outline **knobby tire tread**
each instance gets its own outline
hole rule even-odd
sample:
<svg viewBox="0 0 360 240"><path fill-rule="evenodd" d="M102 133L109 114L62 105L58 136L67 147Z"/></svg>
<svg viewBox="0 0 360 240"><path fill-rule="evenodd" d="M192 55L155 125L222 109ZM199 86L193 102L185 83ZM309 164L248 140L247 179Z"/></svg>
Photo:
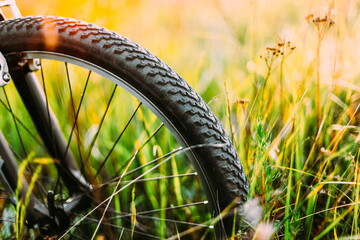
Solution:
<svg viewBox="0 0 360 240"><path fill-rule="evenodd" d="M201 143L210 143L223 144L222 147L206 147L195 151L200 160L201 168L205 169L206 175L210 180L213 190L217 191L220 208L222 209L236 198L240 205L245 201L248 191L248 182L238 156L231 142L220 123L198 94L171 68L157 57L137 44L126 38L104 28L77 20L47 16L33 16L0 22L0 50L3 54L25 50L46 50L63 53L85 59L102 67L118 75L145 95L157 106L161 109L178 130L184 135L189 146Z"/></svg>

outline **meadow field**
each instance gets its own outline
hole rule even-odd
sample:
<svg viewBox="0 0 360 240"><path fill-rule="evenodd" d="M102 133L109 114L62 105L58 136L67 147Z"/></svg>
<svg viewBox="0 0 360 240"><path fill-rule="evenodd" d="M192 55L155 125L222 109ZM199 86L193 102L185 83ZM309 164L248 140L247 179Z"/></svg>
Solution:
<svg viewBox="0 0 360 240"><path fill-rule="evenodd" d="M237 150L249 181L250 187L245 213L251 219L250 226L254 231L254 239L360 239L360 168L359 164L360 118L360 1L354 0L295 0L291 1L279 0L130 0L67 0L37 1L16 0L24 15L51 15L69 17L97 24L123 35L136 42L163 60L185 79L205 101L220 120ZM148 134L124 135L125 142L140 144L161 124L144 109L137 121L150 129ZM178 145L165 134L149 146L145 154L151 155L158 144L167 146L156 149L160 152L171 152ZM148 187L148 191L159 196L162 200L151 199L152 206L163 205L170 201L166 195L169 190L162 184L157 188ZM90 102L86 113L100 119L96 112L105 106L93 106ZM128 117L132 111L125 108L112 114L122 121L128 118L121 115L126 112ZM104 124L106 135L112 135L115 122ZM105 95L112 91L110 86L89 91L100 91L99 96ZM117 149L118 154L131 154L130 146ZM200 221L205 221L202 215L204 211L200 209L195 212ZM8 234L9 226L2 224L2 234ZM178 193L174 190L174 201L182 202ZM209 239L206 232L193 238ZM186 194L198 194L197 185ZM135 100L128 103L133 109L138 104ZM67 86L55 82L57 90ZM8 126L6 120L0 122L2 129ZM172 167L182 169L172 161ZM136 191L129 189L128 196ZM135 125L130 128L137 132ZM84 123L84 128L91 128ZM202 200L200 195L195 199Z"/></svg>

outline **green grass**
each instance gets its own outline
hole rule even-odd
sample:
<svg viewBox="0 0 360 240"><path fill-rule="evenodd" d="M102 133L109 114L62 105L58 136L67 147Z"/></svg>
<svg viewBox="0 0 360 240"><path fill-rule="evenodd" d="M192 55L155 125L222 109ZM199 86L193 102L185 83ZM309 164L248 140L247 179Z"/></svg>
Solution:
<svg viewBox="0 0 360 240"><path fill-rule="evenodd" d="M50 98L49 103L58 119L60 127L64 132L65 139L69 139L74 120L77 118L69 150L78 162L79 168L91 183L100 189L94 193L94 202L90 209L95 209L85 220L82 219L88 211L80 214L72 224L79 223L80 227L68 231L66 239L82 232L93 234L96 238L106 237L111 239L121 234L124 239L138 239L139 226L146 229L149 234L155 234L161 238L182 232L188 229L182 222L202 223L211 220L207 205L199 206L190 206L166 212L165 208L184 205L194 202L201 202L206 200L197 176L193 174L195 171L185 156L184 150L179 151L179 145L171 134L155 116L142 104L128 93L119 88L115 88L113 83L93 73L87 83L88 72L75 66L42 60L42 71L37 73L40 80L45 76L47 94ZM39 199L45 199L43 189L54 191L57 205L63 202L70 196L62 182L57 180L57 174L51 159L31 135L40 139L26 112L22 106L13 85L6 86L0 98L4 104L0 111L9 120L1 122L6 137L22 167L20 173L28 176L34 174L34 177L29 179L31 188ZM39 229L24 230L25 211L20 212L20 207L16 207L16 214L7 220L13 224L2 224L2 232L11 232L15 229L17 239L32 238L39 233ZM90 225L91 219L101 219L105 224L119 224L127 229L106 227L96 231L97 224ZM113 195L109 205L110 213L103 215L108 203L97 205L119 189L122 193ZM150 216L156 220L148 219L146 215L134 215L139 212L160 209ZM190 235L197 239L203 236L206 229L198 231L190 231ZM130 215L128 218L119 218L118 214L110 216L115 211ZM9 102L14 115L18 119L15 123L9 109ZM102 188L100 184L110 181L109 188ZM144 178L134 185L130 182L136 178ZM74 116L81 102L81 107L78 117ZM155 158L155 162L139 169ZM26 202L19 202L19 206L28 206ZM167 222L168 218L178 220L178 222ZM163 178L172 174L177 177ZM6 209L10 201L3 204ZM38 181L35 187L33 178ZM185 174L190 174L190 176L180 177ZM72 86L70 92L68 81ZM5 96L11 96L7 101ZM4 234L4 238L11 237ZM35 159L29 162L28 158ZM118 140L119 144L113 144Z"/></svg>
<svg viewBox="0 0 360 240"><path fill-rule="evenodd" d="M39 9L30 8L29 3L16 1L28 7L27 11L32 14L49 14L70 16L97 23L130 37L162 58L186 79L205 100L221 121L235 145L250 182L249 198L257 198L264 211L258 223L271 223L273 228L272 239L359 239L359 121L359 91L358 32L360 8L357 2L337 1L324 1L317 3L310 1L259 0L247 1L216 0L191 2L183 1L170 1L156 6L148 1L136 1L129 3L118 1L103 1L103 6L95 10L86 4L88 11L79 13L83 6L80 0L71 9L63 7L68 1L53 3L59 8ZM149 194L149 204L154 207L164 206L171 201L183 205L183 197L194 194L196 199L201 200L197 193L200 188L196 183L192 189L179 193L177 188L181 179L176 178L172 181L163 180L158 185L148 184L142 189L130 189L116 199L116 209L123 209L122 204L126 201L139 204L145 200L138 198L143 190ZM115 171L121 168L115 160L121 156L129 156L159 127L159 122L147 111L142 109L135 122L123 136L124 144L117 146L108 165ZM175 141L165 132L152 140L139 155L137 164L146 159L155 157L177 148ZM130 98L126 105L110 111L121 124L125 124L138 102ZM55 100L59 105L69 103L65 83L53 81ZM104 106L96 104L99 100L95 96L81 114L99 120ZM104 122L102 139L116 138L120 130L117 122ZM7 115L2 118L0 125L9 142L16 142L17 135L10 131L11 116ZM174 161L181 156L174 156L164 167L172 170L175 175L185 173L183 168ZM106 152L112 146L104 144L94 155ZM99 96L108 96L112 89L104 86ZM90 126L85 122L81 130L91 136ZM164 184L173 186L174 192L168 194ZM13 144L14 149L22 154L21 144ZM262 229L255 224L253 227L258 237ZM180 219L186 214L180 210L176 213ZM201 219L204 210L193 214ZM75 91L81 91L83 84L77 84ZM9 95L10 100L16 104L15 95ZM145 133L139 125L150 129ZM21 119L27 119L26 114L20 114ZM90 92L99 90L90 86ZM62 71L53 66L55 72ZM65 120L60 124L68 125ZM75 99L76 106L80 99ZM160 170L155 175L162 175Z"/></svg>

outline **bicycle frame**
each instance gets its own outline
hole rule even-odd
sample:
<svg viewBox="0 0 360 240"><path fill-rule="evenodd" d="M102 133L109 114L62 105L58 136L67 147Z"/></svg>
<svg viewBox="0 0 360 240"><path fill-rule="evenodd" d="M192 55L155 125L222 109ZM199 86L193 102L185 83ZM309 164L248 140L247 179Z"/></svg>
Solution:
<svg viewBox="0 0 360 240"><path fill-rule="evenodd" d="M21 18L22 16L20 11L16 4L15 0L3 0L5 1L0 1L0 14L4 21L5 17L1 10L2 7L9 6L12 14L14 18Z"/></svg>
<svg viewBox="0 0 360 240"><path fill-rule="evenodd" d="M5 55L5 57L0 53L0 71L2 78L2 83L0 77L0 86L6 85L10 80L6 81L5 75L10 73L12 79L33 121L38 133L41 137L48 152L51 157L60 160L55 163L60 176L72 197L70 202L63 206L54 206L54 194L50 190L47 197L48 203L46 208L33 194L28 194L31 190L23 176L21 182L21 189L18 189L19 173L19 166L5 138L0 129L0 181L15 206L18 202L16 198L25 200L28 195L29 201L26 207L27 218L26 221L28 226L32 226L38 224L40 229L43 234L48 234L56 229L67 227L69 220L67 215L75 209L82 205L92 189L91 185L85 180L77 166L56 118L48 104L43 91L34 72L40 68L40 63L35 60L26 60L22 59L20 54ZM6 19L1 10L1 7L9 6L14 18L20 18L21 14L14 0L0 1L0 22ZM18 196L14 196L17 191Z"/></svg>

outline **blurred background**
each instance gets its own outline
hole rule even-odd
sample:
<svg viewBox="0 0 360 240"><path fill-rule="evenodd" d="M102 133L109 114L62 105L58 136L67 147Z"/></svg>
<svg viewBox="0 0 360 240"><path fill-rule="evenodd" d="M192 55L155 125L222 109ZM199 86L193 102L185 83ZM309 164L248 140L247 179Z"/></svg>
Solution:
<svg viewBox="0 0 360 240"><path fill-rule="evenodd" d="M140 44L164 60L185 78L198 91L203 95L211 84L217 85L215 96L223 91L223 82L226 80L245 90L242 93L251 93L245 89L251 86L251 81L244 83L245 79L252 75L252 71L261 72L265 66L259 57L268 46L274 45L279 34L286 35L299 49L296 53L304 58L303 54L315 47L308 43L312 41L313 35L308 40L305 36L313 32L304 18L318 6L311 1L256 0L250 1L224 0L199 0L195 1L183 0L157 0L153 1L139 0L124 1L120 0L89 0L85 1L75 0L38 0L34 1L22 0L16 0L24 16L25 15L57 15L79 19L99 25L121 34ZM300 78L301 70L297 68L299 72L295 77ZM326 8L325 0L322 7Z"/></svg>
<svg viewBox="0 0 360 240"><path fill-rule="evenodd" d="M237 95L242 98L247 98L251 91L247 91L254 81L246 81L247 77L254 79L254 73L266 76L266 67L259 55L264 54L266 47L274 46L279 36L286 41L290 41L297 49L288 60L289 64L285 84L298 85L300 80L304 78L304 71L315 58L317 43L316 30L305 19L310 13L319 16L325 16L329 10L329 6L335 1L317 1L249 0L245 1L229 0L199 0L195 1L185 0L128 0L89 0L85 1L75 0L39 0L33 1L17 0L18 5L24 15L55 15L74 18L97 24L119 33L137 42L164 60L178 72L199 92L206 95L207 88L216 84L218 93L223 92L223 82L228 81L241 91ZM358 65L358 56L360 52L355 43L359 36L357 32L358 26L359 1L346 0L338 2L332 13L338 20L338 29L341 33L341 39L338 39L338 53L337 71L346 72ZM321 52L324 57L322 64L322 74L331 75L334 56L334 30L323 42ZM354 44L352 48L342 47ZM229 89L230 97L234 94Z"/></svg>
<svg viewBox="0 0 360 240"><path fill-rule="evenodd" d="M266 48L275 45L279 36L285 41L291 41L291 45L296 47L296 51L288 58L286 63L287 67L284 82L285 86L293 86L292 90L297 90L297 86L310 87L312 75L305 77L310 64L315 62L317 43L317 30L304 19L309 15L325 16L331 7L333 16L337 18L338 40L334 41L334 27L322 43L321 53L324 57L321 65L321 81L330 80L333 71L334 51L337 42L337 62L336 72L338 76L353 69L359 65L358 57L360 52L356 43L359 37L358 29L359 1L348 0L340 1L336 4L336 9L330 6L335 1L317 1L249 0L245 1L229 0L199 0L195 1L183 0L155 0L151 1L139 0L126 1L122 0L89 0L85 1L75 0L38 0L34 1L16 0L24 15L56 15L84 20L102 26L119 33L137 42L158 56L170 65L192 85L208 101L219 94L223 94L225 81L229 82L229 92L230 100L236 97L250 99L254 92L250 91L258 77L266 76L266 66L260 56L266 52ZM304 84L304 78L310 79Z"/></svg>

